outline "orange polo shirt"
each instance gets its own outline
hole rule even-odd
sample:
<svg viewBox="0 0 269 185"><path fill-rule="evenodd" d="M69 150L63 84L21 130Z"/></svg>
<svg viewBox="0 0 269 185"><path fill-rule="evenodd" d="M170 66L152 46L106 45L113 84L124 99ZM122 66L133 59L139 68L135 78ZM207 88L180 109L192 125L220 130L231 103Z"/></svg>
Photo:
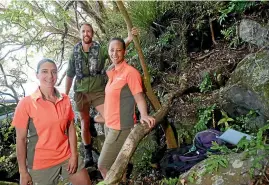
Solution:
<svg viewBox="0 0 269 185"><path fill-rule="evenodd" d="M108 78L109 78L105 91L105 101L104 106L105 122L107 127L117 130L121 130L128 129L133 127L136 121L135 112L135 101L133 96L139 93L143 92L142 85L142 81L139 72L133 67L127 64L124 60L120 65L118 69L113 68L107 71Z"/></svg>
<svg viewBox="0 0 269 185"><path fill-rule="evenodd" d="M14 126L17 128L23 128L28 130L27 141L27 168L32 169L43 169L57 165L66 160L70 157L71 153L67 134L67 130L71 121L74 119L74 115L70 101L69 97L65 94L61 94L55 89L58 98L55 104L49 101L44 100L41 92L38 87L35 93L22 99L18 104L16 108L12 124Z"/></svg>

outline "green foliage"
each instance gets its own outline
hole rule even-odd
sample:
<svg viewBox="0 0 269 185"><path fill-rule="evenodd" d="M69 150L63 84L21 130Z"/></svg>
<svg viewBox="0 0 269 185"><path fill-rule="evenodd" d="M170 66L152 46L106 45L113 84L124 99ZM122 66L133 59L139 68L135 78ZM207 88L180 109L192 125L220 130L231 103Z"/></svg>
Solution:
<svg viewBox="0 0 269 185"><path fill-rule="evenodd" d="M251 7L253 7L258 4L254 1L232 1L225 5L224 7L218 11L221 13L221 14L218 19L219 23L222 24L231 13L236 13L241 14L246 10Z"/></svg>
<svg viewBox="0 0 269 185"><path fill-rule="evenodd" d="M11 126L11 118L9 117L3 120L1 120L0 135L0 143L3 143L7 148L8 146L9 148L10 144L15 144L15 131L14 127ZM1 150L0 153L1 155Z"/></svg>
<svg viewBox="0 0 269 185"><path fill-rule="evenodd" d="M250 110L246 115L242 115L238 117L235 118L235 124L233 125L231 125L231 127L237 130L242 131L248 133L252 132L251 131L249 124L250 124L250 123L253 119L253 118L257 117L258 114L257 113L255 110Z"/></svg>
<svg viewBox="0 0 269 185"><path fill-rule="evenodd" d="M15 110L16 104L9 104L11 105L1 106L0 107L0 116L3 115L7 114L8 113L13 112Z"/></svg>
<svg viewBox="0 0 269 185"><path fill-rule="evenodd" d="M174 39L175 39L176 35L175 30L174 32L173 27L168 27L166 32L159 37L157 43L158 46L161 47L165 47L169 46Z"/></svg>
<svg viewBox="0 0 269 185"><path fill-rule="evenodd" d="M202 82L199 86L200 92L204 93L212 90L212 81L208 72L207 72L205 76L204 77L203 81Z"/></svg>
<svg viewBox="0 0 269 185"><path fill-rule="evenodd" d="M124 21L123 17L120 12L116 12L108 9L106 12L107 14L108 19L104 20L105 29L106 33L106 36L107 40L104 39L103 41L103 45L106 46L109 39L113 37L120 37L124 38L127 36L127 32L126 25Z"/></svg>
<svg viewBox="0 0 269 185"><path fill-rule="evenodd" d="M193 172L189 173L188 177L188 181L191 183L194 183L197 178L197 174L196 171L191 171Z"/></svg>
<svg viewBox="0 0 269 185"><path fill-rule="evenodd" d="M220 125L224 124L225 125L225 129L228 129L229 127L229 123L227 122L232 122L235 120L229 117L228 116L226 112L222 110L221 113L223 117L221 117L223 118L218 121L218 125Z"/></svg>
<svg viewBox="0 0 269 185"><path fill-rule="evenodd" d="M0 144L1 142L0 149L0 157L1 155L0 162L0 166L1 166L0 170L0 174L4 174L3 177L10 178L14 176L18 171L18 167L16 162L15 161L16 159L14 155L15 155L15 131L14 127L11 126L11 118L9 117L5 119L0 121Z"/></svg>
<svg viewBox="0 0 269 185"><path fill-rule="evenodd" d="M179 145L183 143L185 141L187 144L189 140L189 143L191 143L191 133L185 129L183 128L179 129L177 129L177 133L178 143Z"/></svg>
<svg viewBox="0 0 269 185"><path fill-rule="evenodd" d="M177 184L179 180L178 178L167 178L169 179L166 178L162 180L161 185L177 185Z"/></svg>
<svg viewBox="0 0 269 185"><path fill-rule="evenodd" d="M225 40L229 41L229 47L232 48L237 48L241 43L240 39L239 38L236 33L236 26L234 25L232 26L229 27L229 28L222 30L221 29L221 34L223 35Z"/></svg>
<svg viewBox="0 0 269 185"><path fill-rule="evenodd" d="M215 171L219 171L217 170L221 167L227 168L228 163L228 159L223 155L215 155L209 154L208 156L208 160L207 158L205 164L205 169L206 169L204 173L204 174L209 173L213 173Z"/></svg>
<svg viewBox="0 0 269 185"><path fill-rule="evenodd" d="M17 158L10 156L5 156L5 155L0 157L0 166L1 166L0 170L0 174L5 174L7 175L6 178L10 178L14 176L17 172L18 174L18 167L16 161L15 163L16 159ZM1 151L1 146L0 149Z"/></svg>
<svg viewBox="0 0 269 185"><path fill-rule="evenodd" d="M156 19L158 15L157 8L157 3L154 1L133 1L129 3L128 4L128 8L130 12L130 15L134 25L135 25L146 30L147 30Z"/></svg>
<svg viewBox="0 0 269 185"><path fill-rule="evenodd" d="M205 108L199 109L198 113L198 117L199 121L198 122L194 127L194 133L196 133L207 129L207 124L210 119L212 119L212 113L214 110L216 106L216 104L212 104L214 105Z"/></svg>
<svg viewBox="0 0 269 185"><path fill-rule="evenodd" d="M104 182L106 181L102 181L97 184L98 185L106 185L108 184Z"/></svg>
<svg viewBox="0 0 269 185"><path fill-rule="evenodd" d="M212 142L212 146L211 146L210 150L218 151L222 154L229 154L233 151L230 149L225 145L220 145L216 142Z"/></svg>
<svg viewBox="0 0 269 185"><path fill-rule="evenodd" d="M256 137L252 137L252 138L250 141L243 137L237 145L237 150L241 150L245 151L245 157L251 157L253 158L252 165L250 171L250 175L254 177L254 173L255 169L260 170L262 169L262 164L269 154L269 146L267 142L267 137L265 136L264 138L264 135L268 134L269 128L269 124L268 124L263 127L259 129L258 134L257 132Z"/></svg>
<svg viewBox="0 0 269 185"><path fill-rule="evenodd" d="M132 158L133 164L134 165L133 172L134 174L141 173L139 174L144 174L148 173L151 168L151 163L150 163L152 156L152 155L156 150L158 147L158 142L157 144L154 134L153 136L153 132L150 133L152 134L150 134L140 142Z"/></svg>

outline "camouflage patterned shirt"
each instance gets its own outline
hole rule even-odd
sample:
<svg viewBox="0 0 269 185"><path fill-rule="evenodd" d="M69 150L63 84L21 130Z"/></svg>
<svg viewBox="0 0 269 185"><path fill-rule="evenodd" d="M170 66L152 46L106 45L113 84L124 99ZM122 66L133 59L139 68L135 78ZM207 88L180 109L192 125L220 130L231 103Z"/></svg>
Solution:
<svg viewBox="0 0 269 185"><path fill-rule="evenodd" d="M105 61L104 55L101 47L97 42L93 41L93 43L88 52L84 52L82 48L82 43L80 42L76 44L70 57L68 65L67 74L68 77L72 77L76 76L75 84L74 87L74 91L77 92L85 92L83 93L92 92L97 92L104 91L105 83L104 65Z"/></svg>

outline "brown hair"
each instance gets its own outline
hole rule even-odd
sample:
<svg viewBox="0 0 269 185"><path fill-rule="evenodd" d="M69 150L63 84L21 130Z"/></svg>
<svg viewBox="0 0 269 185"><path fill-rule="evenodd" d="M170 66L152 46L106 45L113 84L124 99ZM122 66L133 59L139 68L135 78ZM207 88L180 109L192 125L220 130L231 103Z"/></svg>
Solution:
<svg viewBox="0 0 269 185"><path fill-rule="evenodd" d="M93 28L91 24L87 22L84 22L79 25L79 28L80 30L82 26L85 25L89 26L91 29L93 33Z"/></svg>
<svg viewBox="0 0 269 185"><path fill-rule="evenodd" d="M45 59L40 60L37 65L37 69L36 73L38 74L39 70L41 65L47 62L54 64L56 67L56 63L52 60L47 58L43 58Z"/></svg>

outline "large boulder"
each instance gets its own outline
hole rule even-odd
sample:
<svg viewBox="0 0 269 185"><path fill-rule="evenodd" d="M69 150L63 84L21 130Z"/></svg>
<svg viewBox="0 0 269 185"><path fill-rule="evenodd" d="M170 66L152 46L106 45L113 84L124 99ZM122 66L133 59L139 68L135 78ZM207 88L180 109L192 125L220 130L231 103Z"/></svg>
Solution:
<svg viewBox="0 0 269 185"><path fill-rule="evenodd" d="M246 57L240 62L235 70L232 74L225 87L220 90L220 103L222 107L230 116L235 117L246 114L251 110L255 110L259 116L255 119L257 120L252 120L251 123L256 125L249 125L253 128L263 126L265 122L269 119L269 55L269 50L265 50L260 52L251 54Z"/></svg>
<svg viewBox="0 0 269 185"><path fill-rule="evenodd" d="M260 47L267 46L268 46L269 42L269 25L265 25L263 26L258 23L255 21L247 19L243 19L240 24L239 29L239 35L242 40L249 43L254 44Z"/></svg>
<svg viewBox="0 0 269 185"><path fill-rule="evenodd" d="M251 178L250 169L252 165L253 158L249 158L245 159L245 153L237 154L238 153L234 153L223 157L224 157L228 160L228 164L226 168L219 166L219 167L218 171L209 172L205 172L207 167L208 160L213 160L209 158L199 163L192 168L187 172L183 174L179 177L180 182L177 184L198 185L235 185L252 184L253 179ZM260 171L257 169L255 170L254 171L254 175L258 175ZM194 177L194 182L190 182L190 177L191 175L193 179ZM262 165L264 165L265 161L262 161Z"/></svg>

